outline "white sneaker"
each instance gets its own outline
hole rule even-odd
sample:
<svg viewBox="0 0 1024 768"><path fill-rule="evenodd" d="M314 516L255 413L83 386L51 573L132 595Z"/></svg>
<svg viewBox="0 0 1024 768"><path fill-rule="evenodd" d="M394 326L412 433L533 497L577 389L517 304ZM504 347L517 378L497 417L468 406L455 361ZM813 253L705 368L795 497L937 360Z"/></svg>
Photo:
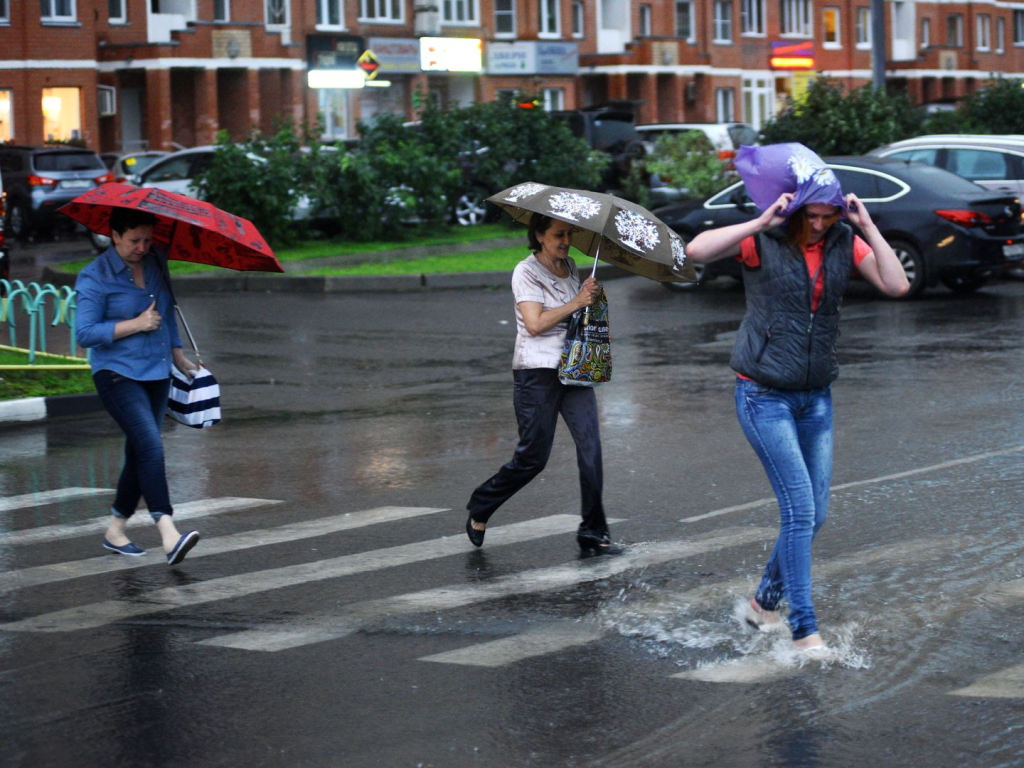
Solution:
<svg viewBox="0 0 1024 768"><path fill-rule="evenodd" d="M762 608L752 599L745 606L744 617L748 625L757 630L763 632L775 632L786 631L786 627L778 611L767 611Z"/></svg>

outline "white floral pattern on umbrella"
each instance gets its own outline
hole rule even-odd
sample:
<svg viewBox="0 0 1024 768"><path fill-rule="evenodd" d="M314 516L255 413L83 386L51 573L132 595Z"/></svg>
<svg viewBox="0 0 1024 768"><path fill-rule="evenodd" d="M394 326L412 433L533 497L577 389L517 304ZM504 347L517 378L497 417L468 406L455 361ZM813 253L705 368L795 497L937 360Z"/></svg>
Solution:
<svg viewBox="0 0 1024 768"><path fill-rule="evenodd" d="M591 218L599 213L601 209L600 202L589 197L577 193L561 192L549 198L550 212L556 216L568 218L574 221Z"/></svg>
<svg viewBox="0 0 1024 768"><path fill-rule="evenodd" d="M660 241L657 227L654 222L633 211L620 210L615 218L616 229L622 239L623 244L638 251L643 252L652 250Z"/></svg>
<svg viewBox="0 0 1024 768"><path fill-rule="evenodd" d="M515 203L524 198L532 196L547 188L547 185L531 182L527 182L513 187L508 193L504 199L508 202Z"/></svg>
<svg viewBox="0 0 1024 768"><path fill-rule="evenodd" d="M670 244L672 252L673 264L672 268L674 272L678 272L683 269L686 261L686 256L684 246L681 238L673 234L670 238Z"/></svg>

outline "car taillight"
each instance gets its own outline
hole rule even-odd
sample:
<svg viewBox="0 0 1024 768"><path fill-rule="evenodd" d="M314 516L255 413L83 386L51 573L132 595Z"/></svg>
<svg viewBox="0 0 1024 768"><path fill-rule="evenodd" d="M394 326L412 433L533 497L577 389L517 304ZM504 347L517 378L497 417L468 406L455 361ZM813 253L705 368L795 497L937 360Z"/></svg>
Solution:
<svg viewBox="0 0 1024 768"><path fill-rule="evenodd" d="M55 179L33 175L28 176L28 184L31 186L56 186L59 182Z"/></svg>
<svg viewBox="0 0 1024 768"><path fill-rule="evenodd" d="M726 161L730 162L734 160L736 154L734 150L718 150L718 156L722 161Z"/></svg>
<svg viewBox="0 0 1024 768"><path fill-rule="evenodd" d="M113 173L107 173L95 178L94 181L97 185L101 185L107 183L115 181Z"/></svg>
<svg viewBox="0 0 1024 768"><path fill-rule="evenodd" d="M992 219L983 213L971 210L936 210L935 213L946 220L964 227L971 228L978 226L983 226L992 224Z"/></svg>

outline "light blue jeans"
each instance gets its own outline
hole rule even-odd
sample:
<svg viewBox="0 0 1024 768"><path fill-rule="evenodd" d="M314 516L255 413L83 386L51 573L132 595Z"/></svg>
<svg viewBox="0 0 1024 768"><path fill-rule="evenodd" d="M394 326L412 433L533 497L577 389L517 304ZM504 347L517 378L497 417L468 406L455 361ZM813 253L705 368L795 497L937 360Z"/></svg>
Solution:
<svg viewBox="0 0 1024 768"><path fill-rule="evenodd" d="M780 531L754 599L764 610L775 610L784 594L789 604L789 621L794 641L818 632L811 596L811 542L826 520L833 456L832 400L830 387L804 391L780 390L738 378L736 385L736 406L741 427L763 465L776 495L781 513Z"/></svg>

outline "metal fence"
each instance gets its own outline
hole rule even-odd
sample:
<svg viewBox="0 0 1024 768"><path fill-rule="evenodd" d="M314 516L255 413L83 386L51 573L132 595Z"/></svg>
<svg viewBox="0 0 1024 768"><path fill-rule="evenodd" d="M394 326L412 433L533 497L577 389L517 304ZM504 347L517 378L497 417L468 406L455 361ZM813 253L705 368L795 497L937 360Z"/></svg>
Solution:
<svg viewBox="0 0 1024 768"><path fill-rule="evenodd" d="M27 351L29 365L38 368L77 368L86 367L88 357L84 360L76 357L75 326L77 313L76 292L69 286L58 287L52 284L31 282L26 285L22 281L0 279L0 339L6 324L10 343L9 347ZM70 330L70 358L55 364L36 362L37 353L53 355L47 349L47 327L63 326ZM28 333L27 346L18 344L19 329Z"/></svg>

